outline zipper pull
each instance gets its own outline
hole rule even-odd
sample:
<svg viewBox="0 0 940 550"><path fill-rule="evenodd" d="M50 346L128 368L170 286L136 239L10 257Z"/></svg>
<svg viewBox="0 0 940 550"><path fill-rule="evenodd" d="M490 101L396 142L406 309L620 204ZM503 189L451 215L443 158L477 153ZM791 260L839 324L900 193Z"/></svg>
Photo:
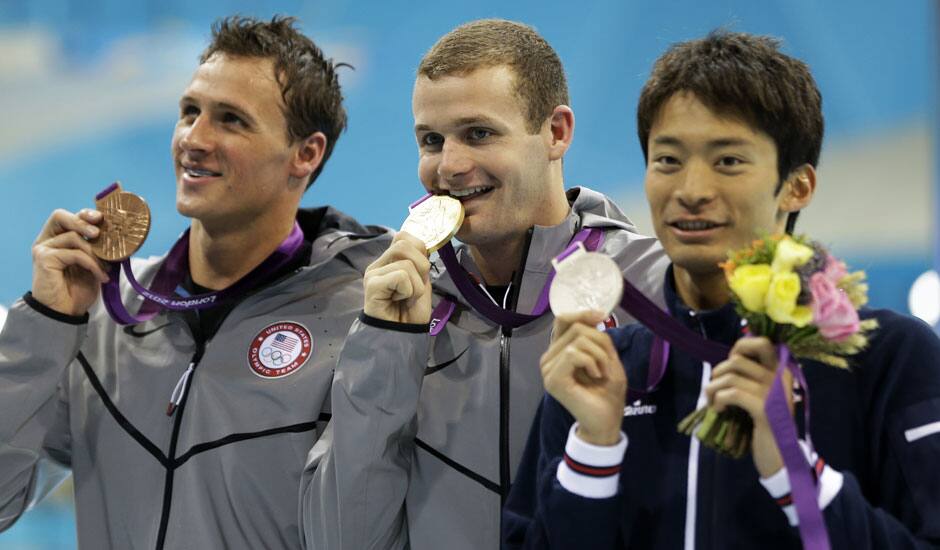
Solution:
<svg viewBox="0 0 940 550"><path fill-rule="evenodd" d="M169 403L166 412L166 416L172 416L182 401L188 386L188 382L195 366L195 361L192 361L184 372L176 385L171 395Z"/></svg>

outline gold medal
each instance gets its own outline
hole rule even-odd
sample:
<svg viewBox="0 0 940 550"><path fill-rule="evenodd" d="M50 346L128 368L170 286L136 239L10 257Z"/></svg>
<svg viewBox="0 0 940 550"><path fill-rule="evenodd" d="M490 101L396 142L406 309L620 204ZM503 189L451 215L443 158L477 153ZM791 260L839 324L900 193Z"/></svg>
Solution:
<svg viewBox="0 0 940 550"><path fill-rule="evenodd" d="M601 312L606 319L620 301L623 291L623 279L620 269L610 257L601 253L587 252L579 242L578 249L561 261L553 260L556 272L549 293L549 300L553 314L571 316L590 311Z"/></svg>
<svg viewBox="0 0 940 550"><path fill-rule="evenodd" d="M441 195L434 195L422 201L411 209L409 215L401 227L401 231L409 233L424 242L429 254L439 249L451 240L457 233L464 219L464 208L460 201L449 196Z"/></svg>
<svg viewBox="0 0 940 550"><path fill-rule="evenodd" d="M105 261L114 262L122 261L135 253L144 242L149 232L151 219L149 207L141 197L123 190L119 183L115 183L114 188L96 200L96 209L102 213L103 220L98 227L100 232L98 237L90 241L95 255Z"/></svg>

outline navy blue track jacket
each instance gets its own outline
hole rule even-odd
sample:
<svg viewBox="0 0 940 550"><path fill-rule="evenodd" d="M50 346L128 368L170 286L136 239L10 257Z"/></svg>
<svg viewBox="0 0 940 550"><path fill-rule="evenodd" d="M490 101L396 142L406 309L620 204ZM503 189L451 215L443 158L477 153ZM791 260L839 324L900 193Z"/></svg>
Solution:
<svg viewBox="0 0 940 550"><path fill-rule="evenodd" d="M626 405L622 426L628 443L619 474L611 474L610 463L592 463L582 451L586 443L568 440L575 419L555 400L546 395L535 423L515 482L503 512L503 548L652 548L663 549L800 548L799 534L774 496L762 485L750 455L737 460L721 456L676 430L677 423L704 401L703 387L710 377L710 367L673 348L665 375L657 390ZM854 358L850 371L808 361L802 361L810 392L810 430L815 450L826 465L820 479L825 519L833 549L940 548L940 341L928 326L914 319L885 310L863 311L863 318L877 317L880 325L868 349ZM671 267L666 277L665 292L671 315L713 340L731 344L741 335L741 321L730 304L715 311L693 312L676 296ZM610 331L632 387L642 387L646 379L653 334L638 324ZM609 483L611 497L598 488Z"/></svg>

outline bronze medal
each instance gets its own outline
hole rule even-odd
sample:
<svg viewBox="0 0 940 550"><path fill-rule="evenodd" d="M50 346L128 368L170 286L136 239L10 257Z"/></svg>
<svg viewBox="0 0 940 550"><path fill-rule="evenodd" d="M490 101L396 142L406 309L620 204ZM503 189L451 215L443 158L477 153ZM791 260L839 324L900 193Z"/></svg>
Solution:
<svg viewBox="0 0 940 550"><path fill-rule="evenodd" d="M151 217L149 207L143 199L135 194L123 191L119 183L115 183L113 189L96 199L96 209L102 213L103 221L98 226L100 233L98 237L90 241L95 255L103 260L111 262L119 262L133 255L141 246L149 233Z"/></svg>

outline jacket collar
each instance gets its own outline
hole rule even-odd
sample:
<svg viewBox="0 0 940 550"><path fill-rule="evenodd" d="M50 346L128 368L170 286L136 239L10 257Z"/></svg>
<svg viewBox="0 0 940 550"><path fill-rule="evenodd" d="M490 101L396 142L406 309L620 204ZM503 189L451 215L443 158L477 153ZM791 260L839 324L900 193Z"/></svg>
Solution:
<svg viewBox="0 0 940 550"><path fill-rule="evenodd" d="M742 333L741 319L735 309L735 305L731 302L717 309L696 311L692 309L683 302L676 289L673 268L673 264L670 264L666 272L664 284L664 296L670 314L686 326L704 334L709 339L730 345L740 337Z"/></svg>
<svg viewBox="0 0 940 550"><path fill-rule="evenodd" d="M575 187L566 192L571 208L565 219L559 224L552 226L533 226L530 230L530 236L522 264L523 273L516 303L516 312L531 313L552 268L551 260L563 251L576 233L583 227L616 228L636 231L634 226L625 215L612 201L602 194L584 187ZM442 293L462 304L469 306L446 273L446 269L438 257L433 257L432 281L437 292ZM480 273L467 246L461 243L455 246L457 258L463 268L480 279Z"/></svg>

